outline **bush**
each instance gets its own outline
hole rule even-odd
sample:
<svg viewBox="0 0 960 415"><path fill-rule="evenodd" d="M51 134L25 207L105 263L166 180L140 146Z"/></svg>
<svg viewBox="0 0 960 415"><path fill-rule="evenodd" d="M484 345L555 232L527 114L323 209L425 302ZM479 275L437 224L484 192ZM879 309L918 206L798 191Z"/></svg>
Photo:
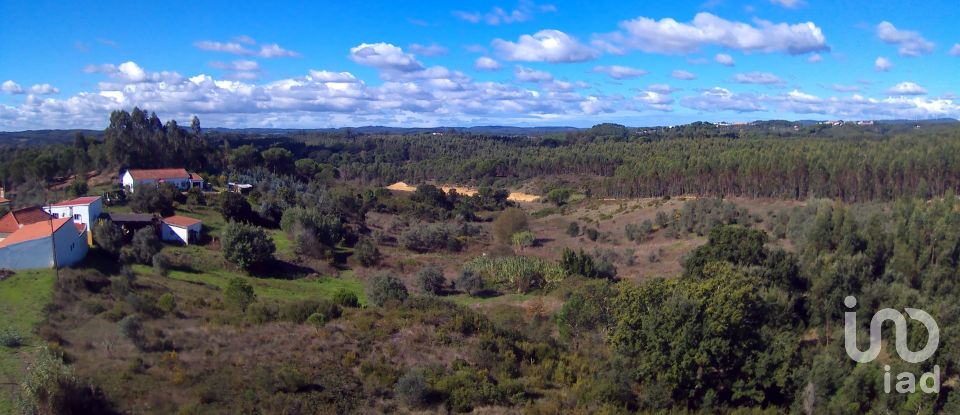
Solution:
<svg viewBox="0 0 960 415"><path fill-rule="evenodd" d="M574 237L579 236L580 232L580 227L577 221L571 221L568 226L566 232L569 236Z"/></svg>
<svg viewBox="0 0 960 415"><path fill-rule="evenodd" d="M168 216L174 214L174 210L175 195L166 188L147 185L141 185L136 187L135 192L130 202L130 206L133 211L139 213L156 213L162 216ZM179 193L175 188L174 192Z"/></svg>
<svg viewBox="0 0 960 415"><path fill-rule="evenodd" d="M176 304L174 296L170 293L165 293L159 297L157 302L157 306L162 310L167 313L172 313L176 308Z"/></svg>
<svg viewBox="0 0 960 415"><path fill-rule="evenodd" d="M11 348L16 348L22 345L24 341L23 337L19 331L13 328L7 328L3 329L0 329L0 346Z"/></svg>
<svg viewBox="0 0 960 415"><path fill-rule="evenodd" d="M133 315L129 315L120 320L118 324L121 333L136 344L142 340L143 334L143 326L141 318L135 314Z"/></svg>
<svg viewBox="0 0 960 415"><path fill-rule="evenodd" d="M523 293L561 281L567 274L557 264L535 257L513 256L496 258L489 256L480 256L472 259L463 265L463 272L473 272L483 280L485 286L498 287L504 289L511 289Z"/></svg>
<svg viewBox="0 0 960 415"><path fill-rule="evenodd" d="M292 207L284 211L280 221L281 228L290 238L294 243L294 247L298 255L303 255L320 259L332 259L333 248L344 239L346 235L341 218L336 215L323 213L318 208L310 208Z"/></svg>
<svg viewBox="0 0 960 415"><path fill-rule="evenodd" d="M586 228L584 232L587 237L592 241L596 241L598 239L599 235L599 231L595 228Z"/></svg>
<svg viewBox="0 0 960 415"><path fill-rule="evenodd" d="M256 301L257 299L253 286L248 283L240 277L233 277L224 291L225 301L241 309L241 311L245 312L248 306Z"/></svg>
<svg viewBox="0 0 960 415"><path fill-rule="evenodd" d="M354 248L354 256L361 265L368 267L376 265L380 262L382 256L375 243L368 238L364 238L359 241Z"/></svg>
<svg viewBox="0 0 960 415"><path fill-rule="evenodd" d="M567 203L574 192L570 189L566 188L557 188L549 191L543 198L559 207Z"/></svg>
<svg viewBox="0 0 960 415"><path fill-rule="evenodd" d="M416 280L419 287L423 292L434 295L438 295L442 294L446 280L440 268L430 265L420 270L416 276Z"/></svg>
<svg viewBox="0 0 960 415"><path fill-rule="evenodd" d="M155 274L162 276L168 276L171 265L171 261L168 256L162 253L156 253L152 258L152 267Z"/></svg>
<svg viewBox="0 0 960 415"><path fill-rule="evenodd" d="M151 264L153 257L162 249L162 244L153 227L147 227L137 231L134 235L130 245L121 249L121 255L124 261L130 263Z"/></svg>
<svg viewBox="0 0 960 415"><path fill-rule="evenodd" d="M425 377L421 370L414 369L410 369L400 376L395 386L394 390L397 397L402 401L411 407L420 407L428 403L428 398L430 394L429 386Z"/></svg>
<svg viewBox="0 0 960 415"><path fill-rule="evenodd" d="M382 306L391 301L404 302L408 296L408 290L402 281L391 275L387 274L381 274L371 278L368 282L367 287L367 296L370 302L378 306Z"/></svg>
<svg viewBox="0 0 960 415"><path fill-rule="evenodd" d="M218 197L217 208L223 217L225 221L250 221L253 217L252 208L244 196L233 192L222 192Z"/></svg>
<svg viewBox="0 0 960 415"><path fill-rule="evenodd" d="M221 241L224 256L228 261L245 268L266 262L272 259L275 248L273 241L262 228L240 222L228 222L223 230Z"/></svg>
<svg viewBox="0 0 960 415"><path fill-rule="evenodd" d="M64 363L61 354L44 347L37 354L29 368L22 384L22 397L17 401L19 412L27 414L69 414L92 413L114 413L98 390L87 385L82 384L71 368Z"/></svg>
<svg viewBox="0 0 960 415"><path fill-rule="evenodd" d="M441 224L427 224L425 225L414 225L402 233L399 238L399 243L403 248L420 253L440 251L445 249L451 251L459 251L461 247L460 241L456 239L456 231L447 225Z"/></svg>
<svg viewBox="0 0 960 415"><path fill-rule="evenodd" d="M516 233L523 231L528 230L528 219L526 213L522 210L518 208L507 208L497 216L492 225L494 236L501 242L507 244L511 243L511 237Z"/></svg>
<svg viewBox="0 0 960 415"><path fill-rule="evenodd" d="M528 231L522 231L512 235L511 239L513 244L517 249L522 250L529 247L533 246L536 240L535 236L532 232Z"/></svg>
<svg viewBox="0 0 960 415"><path fill-rule="evenodd" d="M350 307L352 308L359 307L359 300L356 294L350 291L343 289L339 289L333 294L333 299L334 303L342 307Z"/></svg>
<svg viewBox="0 0 960 415"><path fill-rule="evenodd" d="M474 272L465 270L460 275L455 282L455 287L458 289L463 291L469 295L474 295L484 289L484 283L481 277Z"/></svg>
<svg viewBox="0 0 960 415"><path fill-rule="evenodd" d="M93 238L96 245L109 254L115 257L119 256L121 249L124 245L124 235L122 229L111 221L106 220L93 228Z"/></svg>

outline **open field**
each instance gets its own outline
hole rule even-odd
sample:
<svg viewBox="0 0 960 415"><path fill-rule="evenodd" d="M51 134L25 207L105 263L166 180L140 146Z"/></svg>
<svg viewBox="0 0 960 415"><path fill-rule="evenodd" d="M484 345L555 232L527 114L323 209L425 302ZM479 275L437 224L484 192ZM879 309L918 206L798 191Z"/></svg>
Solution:
<svg viewBox="0 0 960 415"><path fill-rule="evenodd" d="M24 338L24 345L14 350L0 346L0 383L19 383L22 378L22 373L31 353L42 341L34 333L35 328L45 319L43 309L53 296L54 274L52 270L29 270L19 272L7 279L0 281L0 330L10 328L17 330ZM10 385L0 385L0 414L13 413L13 397Z"/></svg>

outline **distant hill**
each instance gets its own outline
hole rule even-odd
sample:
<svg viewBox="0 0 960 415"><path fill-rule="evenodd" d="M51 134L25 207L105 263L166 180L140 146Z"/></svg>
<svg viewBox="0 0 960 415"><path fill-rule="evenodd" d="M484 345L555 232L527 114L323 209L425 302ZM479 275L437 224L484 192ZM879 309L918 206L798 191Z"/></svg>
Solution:
<svg viewBox="0 0 960 415"><path fill-rule="evenodd" d="M318 132L333 133L345 133L349 131L360 134L387 134L406 135L411 134L455 132L463 133L499 135L535 135L585 130L577 127L530 127L496 126L450 127L410 127L365 126L361 127L322 128L308 129L260 128L209 128L205 131L216 132L271 135Z"/></svg>
<svg viewBox="0 0 960 415"><path fill-rule="evenodd" d="M63 143L71 143L78 132L90 137L94 137L98 139L102 138L104 131L100 130L73 129L69 130L32 130L13 132L0 132L0 144L25 145L37 145Z"/></svg>

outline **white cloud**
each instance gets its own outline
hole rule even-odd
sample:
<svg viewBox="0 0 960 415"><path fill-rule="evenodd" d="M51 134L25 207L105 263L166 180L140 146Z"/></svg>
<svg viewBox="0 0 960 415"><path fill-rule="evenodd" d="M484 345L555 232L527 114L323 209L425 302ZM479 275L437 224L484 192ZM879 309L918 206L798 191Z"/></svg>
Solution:
<svg viewBox="0 0 960 415"><path fill-rule="evenodd" d="M786 81L771 73L767 72L750 72L748 73L738 73L734 75L734 81L738 83L771 85L782 84Z"/></svg>
<svg viewBox="0 0 960 415"><path fill-rule="evenodd" d="M210 62L211 67L224 70L233 71L255 72L261 70L258 61L248 60L235 60L229 63L225 62L215 61Z"/></svg>
<svg viewBox="0 0 960 415"><path fill-rule="evenodd" d="M731 55L727 54L719 53L715 55L714 61L718 63L725 66L734 66L735 62Z"/></svg>
<svg viewBox="0 0 960 415"><path fill-rule="evenodd" d="M427 45L423 45L416 43L414 43L409 46L410 51L415 54L429 57L438 56L444 55L448 53L448 49L438 44L434 43Z"/></svg>
<svg viewBox="0 0 960 415"><path fill-rule="evenodd" d="M834 84L830 87L833 91L842 93L853 92L857 92L861 90L861 87L856 85L850 85Z"/></svg>
<svg viewBox="0 0 960 415"><path fill-rule="evenodd" d="M898 29L890 22L884 21L877 25L877 35L879 39L888 44L893 44L898 46L898 53L902 56L907 56L914 57L931 54L935 45L921 36L918 32Z"/></svg>
<svg viewBox="0 0 960 415"><path fill-rule="evenodd" d="M500 63L493 59L485 56L483 56L476 59L473 67L477 70L486 71L496 71L502 68L501 67Z"/></svg>
<svg viewBox="0 0 960 415"><path fill-rule="evenodd" d="M7 80L0 85L0 90L6 93L11 94L22 94L24 91L22 87L17 83L11 80Z"/></svg>
<svg viewBox="0 0 960 415"><path fill-rule="evenodd" d="M671 72L671 76L676 79L681 80L692 80L696 79L696 75L694 73L684 70L675 70Z"/></svg>
<svg viewBox="0 0 960 415"><path fill-rule="evenodd" d="M380 42L381 43L370 44L364 43L350 49L350 59L357 63L382 69L388 69L403 72L421 71L424 67L412 54L406 53L400 48L391 44Z"/></svg>
<svg viewBox="0 0 960 415"><path fill-rule="evenodd" d="M948 54L951 56L960 56L960 43L957 43L953 45L953 47L949 50Z"/></svg>
<svg viewBox="0 0 960 415"><path fill-rule="evenodd" d="M500 7L493 7L490 11L485 13L477 12L455 11L451 14L460 19L474 24L482 22L489 25L494 25L515 23L527 21L532 19L536 13L553 12L557 10L554 5L548 4L538 5L528 0L522 0L517 8L512 10L507 11Z"/></svg>
<svg viewBox="0 0 960 415"><path fill-rule="evenodd" d="M648 71L631 67L616 65L609 66L597 66L592 69L593 72L605 74L614 79L618 80L636 78L648 74Z"/></svg>
<svg viewBox="0 0 960 415"><path fill-rule="evenodd" d="M135 62L129 61L119 65L117 69L119 73L125 78L131 82L141 82L146 80L147 76L146 72L138 65Z"/></svg>
<svg viewBox="0 0 960 415"><path fill-rule="evenodd" d="M698 51L701 47L713 45L746 52L753 52L798 54L830 50L821 29L812 22L795 24L777 23L756 19L754 25L726 20L709 13L701 12L696 15L691 23L682 23L670 18L665 18L658 21L645 17L619 22L620 30L613 33L596 36L595 43L613 53L622 54L632 50L638 50L650 53L673 54L685 54Z"/></svg>
<svg viewBox="0 0 960 415"><path fill-rule="evenodd" d="M545 82L553 80L553 76L548 72L533 69L521 66L516 66L514 70L514 75L517 80L523 82Z"/></svg>
<svg viewBox="0 0 960 415"><path fill-rule="evenodd" d="M771 3L792 9L798 8L805 5L805 1L801 0L770 0Z"/></svg>
<svg viewBox="0 0 960 415"><path fill-rule="evenodd" d="M808 62L813 63L818 63L822 61L822 57L819 53L815 53L810 56L807 60Z"/></svg>
<svg viewBox="0 0 960 415"><path fill-rule="evenodd" d="M592 60L599 56L599 52L580 43L577 39L557 30L548 29L539 31L533 35L521 35L517 42L513 42L500 39L495 39L492 43L493 47L503 59L510 61L544 62L557 63L578 62Z"/></svg>
<svg viewBox="0 0 960 415"><path fill-rule="evenodd" d="M672 110L672 104L674 103L674 99L669 92L665 92L650 90L644 90L646 91L641 91L633 98L637 101L642 104L641 108L667 112Z"/></svg>
<svg viewBox="0 0 960 415"><path fill-rule="evenodd" d="M239 43L251 45L255 45L256 41L251 37L246 35L240 35L233 38L234 41Z"/></svg>
<svg viewBox="0 0 960 415"><path fill-rule="evenodd" d="M758 96L751 94L737 94L723 88L717 87L704 90L698 95L688 96L681 99L681 105L697 110L710 112L719 111L752 112L761 111L765 109L759 102Z"/></svg>
<svg viewBox="0 0 960 415"><path fill-rule="evenodd" d="M888 89L887 92L890 95L923 95L927 94L927 90L919 85L913 82L901 82Z"/></svg>
<svg viewBox="0 0 960 415"><path fill-rule="evenodd" d="M671 94L677 90L666 84L650 84L646 90L649 91L658 92L664 94Z"/></svg>
<svg viewBox="0 0 960 415"><path fill-rule="evenodd" d="M46 95L59 94L60 90L48 83L42 84L36 84L30 87L30 94L41 95Z"/></svg>
<svg viewBox="0 0 960 415"><path fill-rule="evenodd" d="M884 72L888 72L892 69L894 65L888 58L882 57L878 57L875 61L874 67L876 71Z"/></svg>
<svg viewBox="0 0 960 415"><path fill-rule="evenodd" d="M338 72L340 73L322 70L309 70L309 80L317 82L328 83L356 83L360 81L352 74L348 72Z"/></svg>
<svg viewBox="0 0 960 415"><path fill-rule="evenodd" d="M262 44L258 50L249 48L243 45L255 46L253 39L245 36L237 37L238 42L222 42L203 40L194 42L195 47L202 50L220 52L248 56L257 56L265 58L286 57L297 57L301 55L297 52L285 49L275 43L269 44Z"/></svg>

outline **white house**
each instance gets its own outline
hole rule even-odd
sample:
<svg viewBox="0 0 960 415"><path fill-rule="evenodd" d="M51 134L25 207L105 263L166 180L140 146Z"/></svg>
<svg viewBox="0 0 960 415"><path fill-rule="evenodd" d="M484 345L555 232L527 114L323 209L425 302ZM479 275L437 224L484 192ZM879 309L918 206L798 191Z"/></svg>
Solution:
<svg viewBox="0 0 960 415"><path fill-rule="evenodd" d="M172 168L168 169L127 169L121 176L121 183L124 188L133 193L135 188L145 184L156 186L162 183L170 183L182 190L187 190L193 187L202 187L204 181L200 176L194 173L190 173L182 168Z"/></svg>
<svg viewBox="0 0 960 415"><path fill-rule="evenodd" d="M84 259L88 251L86 226L74 223L70 218L62 218L25 225L0 242L0 268L15 270L20 269L50 268L55 267L60 268L75 265Z"/></svg>
<svg viewBox="0 0 960 415"><path fill-rule="evenodd" d="M60 202L49 206L44 206L43 210L55 218L71 218L74 223L85 225L91 231L103 209L103 205L101 197L97 196L88 196Z"/></svg>
<svg viewBox="0 0 960 415"><path fill-rule="evenodd" d="M175 215L162 219L161 233L161 237L164 241L168 241L186 244L199 241L201 236L202 224L202 220L183 216Z"/></svg>

